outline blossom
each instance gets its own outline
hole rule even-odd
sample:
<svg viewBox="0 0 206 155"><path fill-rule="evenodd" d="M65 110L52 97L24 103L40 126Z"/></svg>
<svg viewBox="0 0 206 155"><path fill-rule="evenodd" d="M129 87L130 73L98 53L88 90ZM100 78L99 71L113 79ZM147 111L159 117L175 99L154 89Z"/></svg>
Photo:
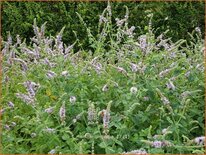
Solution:
<svg viewBox="0 0 206 155"><path fill-rule="evenodd" d="M169 43L164 43L163 46L165 49L166 50L171 51L173 48L174 47L168 44Z"/></svg>
<svg viewBox="0 0 206 155"><path fill-rule="evenodd" d="M93 64L92 64L96 72L99 74L102 68L102 64L98 62Z"/></svg>
<svg viewBox="0 0 206 155"><path fill-rule="evenodd" d="M135 29L135 27L133 26L125 32L129 37L132 37L133 36L133 32Z"/></svg>
<svg viewBox="0 0 206 155"><path fill-rule="evenodd" d="M164 103L162 104L168 105L166 104L170 104L169 100L164 96L161 96L161 101Z"/></svg>
<svg viewBox="0 0 206 155"><path fill-rule="evenodd" d="M121 27L124 23L126 20L125 19L119 20L121 19L117 18L114 20L116 21L116 25L119 27Z"/></svg>
<svg viewBox="0 0 206 155"><path fill-rule="evenodd" d="M122 154L147 154L146 150L142 149L137 149L139 150L133 150L129 152L125 152Z"/></svg>
<svg viewBox="0 0 206 155"><path fill-rule="evenodd" d="M68 56L70 51L72 50L75 44L75 43L71 45L67 47L66 47L64 52L65 56Z"/></svg>
<svg viewBox="0 0 206 155"><path fill-rule="evenodd" d="M54 108L55 107L50 107L46 109L45 108L45 112L49 114L53 112Z"/></svg>
<svg viewBox="0 0 206 155"><path fill-rule="evenodd" d="M106 18L102 15L100 15L99 20L100 25L101 23L105 23L108 22L107 18Z"/></svg>
<svg viewBox="0 0 206 155"><path fill-rule="evenodd" d="M11 126L13 127L17 125L16 124L15 122L11 122Z"/></svg>
<svg viewBox="0 0 206 155"><path fill-rule="evenodd" d="M5 125L4 127L6 130L10 130L10 126L9 125Z"/></svg>
<svg viewBox="0 0 206 155"><path fill-rule="evenodd" d="M83 136L87 139L90 139L92 137L90 133L87 133Z"/></svg>
<svg viewBox="0 0 206 155"><path fill-rule="evenodd" d="M200 27L196 27L195 30L197 33L201 34L201 32Z"/></svg>
<svg viewBox="0 0 206 155"><path fill-rule="evenodd" d="M79 120L83 114L83 112L82 112L75 117L77 121L78 120Z"/></svg>
<svg viewBox="0 0 206 155"><path fill-rule="evenodd" d="M65 120L66 114L65 104L64 102L60 108L59 113L60 118L62 122Z"/></svg>
<svg viewBox="0 0 206 155"><path fill-rule="evenodd" d="M45 132L50 133L55 133L55 129L51 128L46 127L48 128L44 129Z"/></svg>
<svg viewBox="0 0 206 155"><path fill-rule="evenodd" d="M36 137L36 133L31 133L31 137L33 138Z"/></svg>
<svg viewBox="0 0 206 155"><path fill-rule="evenodd" d="M7 37L7 43L11 45L12 45L12 38L10 32Z"/></svg>
<svg viewBox="0 0 206 155"><path fill-rule="evenodd" d="M96 111L95 113L95 108L94 104L91 104L88 109L88 119L89 123L93 123L93 120L94 122L96 115L95 117Z"/></svg>
<svg viewBox="0 0 206 155"><path fill-rule="evenodd" d="M163 78L161 77L163 77L171 71L171 69L167 69L163 71L162 70L159 74L159 77Z"/></svg>
<svg viewBox="0 0 206 155"><path fill-rule="evenodd" d="M148 45L147 40L147 36L145 35L143 35L139 37L139 44L140 48L143 52L147 52L146 51Z"/></svg>
<svg viewBox="0 0 206 155"><path fill-rule="evenodd" d="M103 110L103 124L104 128L108 128L108 127L110 120L110 112L107 110Z"/></svg>
<svg viewBox="0 0 206 155"><path fill-rule="evenodd" d="M103 86L102 91L104 92L108 91L109 88L107 84Z"/></svg>
<svg viewBox="0 0 206 155"><path fill-rule="evenodd" d="M73 103L77 102L76 101L76 97L75 96L71 96L70 98L70 102Z"/></svg>
<svg viewBox="0 0 206 155"><path fill-rule="evenodd" d="M176 89L172 81L170 79L169 81L166 85L168 89L176 90L174 89Z"/></svg>
<svg viewBox="0 0 206 155"><path fill-rule="evenodd" d="M56 73L52 71L48 71L46 74L47 78L49 78L50 79L55 77L56 75Z"/></svg>
<svg viewBox="0 0 206 155"><path fill-rule="evenodd" d="M168 130L169 129L165 128L162 130L162 134L166 134Z"/></svg>
<svg viewBox="0 0 206 155"><path fill-rule="evenodd" d="M40 87L40 85L32 81L27 81L23 83L25 87L29 87L33 89L34 89L34 91L38 90L36 89Z"/></svg>
<svg viewBox="0 0 206 155"><path fill-rule="evenodd" d="M72 122L75 123L77 122L77 119L73 119Z"/></svg>
<svg viewBox="0 0 206 155"><path fill-rule="evenodd" d="M136 94L137 92L137 88L136 87L132 87L131 86L130 91L132 94Z"/></svg>
<svg viewBox="0 0 206 155"><path fill-rule="evenodd" d="M137 72L138 70L138 65L133 63L131 63L131 68L132 72Z"/></svg>
<svg viewBox="0 0 206 155"><path fill-rule="evenodd" d="M171 59L177 57L176 53L175 52L171 52L169 56L170 58Z"/></svg>
<svg viewBox="0 0 206 155"><path fill-rule="evenodd" d="M189 94L190 96L190 92L188 91L186 91L180 94L182 95L179 95L183 98L186 98Z"/></svg>
<svg viewBox="0 0 206 155"><path fill-rule="evenodd" d="M0 110L0 114L2 115L5 111L5 108L4 108Z"/></svg>
<svg viewBox="0 0 206 155"><path fill-rule="evenodd" d="M161 141L155 140L157 141L153 141L151 145L155 148L157 148L168 147L172 145L169 141Z"/></svg>
<svg viewBox="0 0 206 155"><path fill-rule="evenodd" d="M118 72L122 73L126 75L127 75L127 73L125 69L121 67L117 67Z"/></svg>
<svg viewBox="0 0 206 155"><path fill-rule="evenodd" d="M154 141L152 144L153 147L157 148L161 148L162 146L162 142L160 141Z"/></svg>
<svg viewBox="0 0 206 155"><path fill-rule="evenodd" d="M53 149L49 151L48 154L55 154L57 152L55 151L57 150Z"/></svg>
<svg viewBox="0 0 206 155"><path fill-rule="evenodd" d="M189 71L188 70L185 74L186 77L188 78L189 77L191 72Z"/></svg>
<svg viewBox="0 0 206 155"><path fill-rule="evenodd" d="M47 59L49 58L45 58L44 60L43 58L43 64L45 64L49 66L49 67L53 67L57 64L54 63L52 63Z"/></svg>
<svg viewBox="0 0 206 155"><path fill-rule="evenodd" d="M68 75L68 71L64 71L60 74L63 76L67 76Z"/></svg>
<svg viewBox="0 0 206 155"><path fill-rule="evenodd" d="M159 135L154 135L153 138L155 139L157 139L161 136Z"/></svg>
<svg viewBox="0 0 206 155"><path fill-rule="evenodd" d="M5 80L4 80L6 83L9 82L10 78L7 76L5 76Z"/></svg>
<svg viewBox="0 0 206 155"><path fill-rule="evenodd" d="M149 97L148 96L144 96L146 97L143 97L144 101L149 101Z"/></svg>
<svg viewBox="0 0 206 155"><path fill-rule="evenodd" d="M16 93L17 98L19 98L23 100L26 104L34 104L34 99L29 96L29 95L18 93Z"/></svg>
<svg viewBox="0 0 206 155"><path fill-rule="evenodd" d="M109 16L113 15L112 14L111 9L111 5L108 3L106 10L108 11Z"/></svg>
<svg viewBox="0 0 206 155"><path fill-rule="evenodd" d="M8 105L10 108L14 108L14 104L10 101L9 100Z"/></svg>
<svg viewBox="0 0 206 155"><path fill-rule="evenodd" d="M172 146L172 143L168 141L162 141L162 146L164 147L168 147Z"/></svg>
<svg viewBox="0 0 206 155"><path fill-rule="evenodd" d="M202 137L196 137L194 140L194 142L198 145L204 145L205 141L205 136L200 136Z"/></svg>
<svg viewBox="0 0 206 155"><path fill-rule="evenodd" d="M27 71L28 69L27 64L24 60L17 58L15 58L15 56L11 56L14 58L12 59L21 63L21 66L23 71ZM13 54L15 55L15 53Z"/></svg>
<svg viewBox="0 0 206 155"><path fill-rule="evenodd" d="M35 97L36 93L34 89L35 86L37 86L37 84L33 82L29 81L25 81L27 82L24 82L24 86L25 86L27 90L29 95L31 98Z"/></svg>

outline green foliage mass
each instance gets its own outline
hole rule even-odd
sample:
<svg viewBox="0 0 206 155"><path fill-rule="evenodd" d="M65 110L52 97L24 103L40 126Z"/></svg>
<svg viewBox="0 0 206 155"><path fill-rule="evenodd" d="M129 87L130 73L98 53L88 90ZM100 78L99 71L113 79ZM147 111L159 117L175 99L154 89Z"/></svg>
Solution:
<svg viewBox="0 0 206 155"><path fill-rule="evenodd" d="M2 153L13 154L27 154L31 153L44 154L122 154L128 153L139 154L192 154L205 154L204 143L205 139L204 132L204 100L205 96L204 69L204 41L201 37L201 31L193 31L189 41L181 39L175 42L166 37L166 32L162 32L159 36L155 36L152 25L153 13L148 14L146 19L150 23L140 32L144 33L135 39L136 28L128 25L128 8L121 19L115 25L113 21L116 17L112 14L110 4L101 14L101 21L95 16L97 21L95 30L89 22L90 19L83 18L81 14L84 9L79 10L75 20L84 31L82 35L88 38L88 46L92 52L82 46L82 41L77 39L75 43L79 49L73 49L74 42L62 42L62 37L68 32L63 27L57 35L51 36L51 26L48 20L49 36L44 24L40 27L36 26L39 24L35 19L33 24L34 34L29 44L19 38L8 36L7 41L3 40L2 81L2 105L1 109L2 141ZM86 7L85 3L82 7Z"/></svg>
<svg viewBox="0 0 206 155"><path fill-rule="evenodd" d="M74 42L76 39L76 34L81 43L82 47L86 48L88 44L88 38L86 35L84 27L80 24L76 12L80 13L84 20L93 31L93 35L97 35L97 24L99 19L97 15L100 15L103 10L106 6L106 2L37 2L4 2L3 7L2 20L3 38L6 38L8 30L10 31L12 36L16 36L18 34L22 37L27 39L28 42L29 36L33 36L32 23L34 18L36 18L38 23L42 24L46 21L48 22L47 26L48 28L47 35L53 35L57 32L65 25L65 32L63 38L63 42ZM148 14L153 13L154 15L152 23L154 28L156 29L155 35L158 35L168 29L171 30L167 33L168 37L172 37L173 41L176 41L180 38L188 40L190 38L187 33L192 31L196 27L200 27L201 31L204 32L204 2L135 2L114 2L111 4L113 9L112 14L117 18L124 18L124 5L128 6L130 13L129 20L129 24L136 27L140 26L142 29L148 23L147 16ZM146 29L142 31L139 29L137 29L137 36L146 32ZM116 19L111 19L114 21Z"/></svg>

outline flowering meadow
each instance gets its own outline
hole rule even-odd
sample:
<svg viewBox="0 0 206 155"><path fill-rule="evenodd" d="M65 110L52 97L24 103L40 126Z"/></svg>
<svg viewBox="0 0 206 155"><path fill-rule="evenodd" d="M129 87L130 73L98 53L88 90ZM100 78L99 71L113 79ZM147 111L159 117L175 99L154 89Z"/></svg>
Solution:
<svg viewBox="0 0 206 155"><path fill-rule="evenodd" d="M33 25L34 35L30 40L30 45L20 36L14 37L8 34L8 38L3 40L2 55L2 89L1 122L2 132L1 137L2 153L10 154L14 153L29 154L33 153L42 154L157 154L169 153L174 154L185 153L205 154L204 144L205 140L204 131L204 97L205 92L204 83L204 41L200 37L202 33L198 27L190 34L192 40L188 41L181 39L173 43L171 38L165 37L168 31L164 32L159 36L155 36L152 26L152 13L148 15L148 25L143 28L148 32L134 38L136 27L128 24L129 10L125 6L125 16L121 19L112 20L112 10L109 2L108 5L100 16L98 26L98 36L93 36L92 31L77 12L81 24L85 27L89 41L90 50L81 48L81 43L77 37L76 42L66 43L61 42L64 31L64 26L56 36L45 36L46 23L39 27L35 19ZM78 50L74 50L74 46L79 46Z"/></svg>

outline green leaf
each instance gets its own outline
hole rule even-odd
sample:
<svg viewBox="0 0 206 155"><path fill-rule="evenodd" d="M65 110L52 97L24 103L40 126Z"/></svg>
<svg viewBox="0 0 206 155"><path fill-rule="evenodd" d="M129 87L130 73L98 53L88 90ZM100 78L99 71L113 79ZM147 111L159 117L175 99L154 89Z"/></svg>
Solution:
<svg viewBox="0 0 206 155"><path fill-rule="evenodd" d="M97 145L101 147L99 148L107 148L107 144L105 142L101 142L101 143Z"/></svg>

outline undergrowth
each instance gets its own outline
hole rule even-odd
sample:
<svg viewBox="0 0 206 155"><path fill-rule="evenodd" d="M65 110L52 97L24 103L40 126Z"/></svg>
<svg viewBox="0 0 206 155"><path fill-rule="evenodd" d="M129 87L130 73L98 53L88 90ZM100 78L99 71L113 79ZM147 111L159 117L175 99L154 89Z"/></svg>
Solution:
<svg viewBox="0 0 206 155"><path fill-rule="evenodd" d="M91 50L83 49L79 40L68 45L61 41L64 28L55 36L44 36L46 23L39 27L34 19L33 27L35 36L31 38L31 44L27 44L18 35L15 40L9 35L7 40L3 40L3 63L2 106L1 110L2 136L2 153L23 153L76 154L94 154L131 153L136 154L159 153L204 153L204 96L205 92L204 83L204 63L203 58L204 42L201 38L201 32L197 27L191 35L190 43L181 39L173 44L170 38L164 38L167 31L156 37L152 28L152 14L147 15L149 24L145 28L148 32L135 39L134 35L136 28L128 24L129 11L126 7L126 13L123 19L116 18L114 24L111 19L112 13L110 3L100 16L98 27L98 35L94 36L91 30L77 12L79 18L86 30ZM78 51L72 50L75 45L80 47Z"/></svg>

